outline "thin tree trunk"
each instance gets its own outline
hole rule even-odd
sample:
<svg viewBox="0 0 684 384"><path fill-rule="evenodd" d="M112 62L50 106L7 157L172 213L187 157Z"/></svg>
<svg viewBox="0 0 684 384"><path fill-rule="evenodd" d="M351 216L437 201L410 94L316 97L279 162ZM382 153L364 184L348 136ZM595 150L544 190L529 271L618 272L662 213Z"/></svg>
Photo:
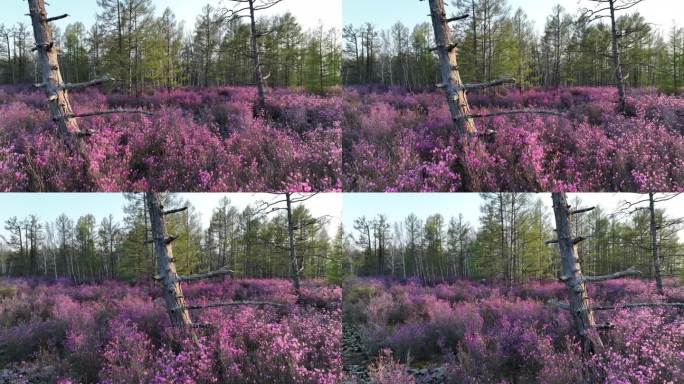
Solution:
<svg viewBox="0 0 684 384"><path fill-rule="evenodd" d="M294 227L292 214L291 193L285 193L286 199L287 209L288 231L289 247L289 251L291 262L292 276L293 280L293 284L297 297L301 296L300 295L300 269L296 254L294 239Z"/></svg>
<svg viewBox="0 0 684 384"><path fill-rule="evenodd" d="M564 282L567 288L571 315L575 325L576 330L583 342L583 350L587 353L595 353L603 350L603 344L596 330L596 325L590 305L579 258L577 254L577 243L582 239L573 237L571 226L571 214L565 193L554 192L552 195L553 203L561 260L561 271L560 280Z"/></svg>
<svg viewBox="0 0 684 384"><path fill-rule="evenodd" d="M254 5L254 0L250 0L249 3L251 26L251 45L254 64L258 91L258 96L257 105L258 109L263 109L265 106L265 81L262 74L261 65L261 57L258 49L257 34Z"/></svg>
<svg viewBox="0 0 684 384"><path fill-rule="evenodd" d="M619 102L618 107L620 111L624 113L626 109L626 104L625 99L626 95L625 88L625 84L622 72L620 55L618 43L617 29L616 22L614 4L614 0L609 0L611 24L611 33L612 55L615 68L615 75L617 83Z"/></svg>
<svg viewBox="0 0 684 384"><path fill-rule="evenodd" d="M659 293L663 295L663 284L662 280L660 260L659 249L657 243L657 232L656 217L655 202L654 193L649 193L650 226L651 246L653 262L654 271L656 282L656 286Z"/></svg>

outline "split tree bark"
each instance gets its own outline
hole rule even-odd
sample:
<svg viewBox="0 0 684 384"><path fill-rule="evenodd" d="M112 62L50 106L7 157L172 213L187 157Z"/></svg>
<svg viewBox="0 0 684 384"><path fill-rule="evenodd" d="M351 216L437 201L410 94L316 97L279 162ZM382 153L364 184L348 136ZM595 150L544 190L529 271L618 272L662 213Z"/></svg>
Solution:
<svg viewBox="0 0 684 384"><path fill-rule="evenodd" d="M601 339L596 330L596 324L590 304L576 246L584 239L573 236L570 222L572 214L565 193L553 192L552 197L556 223L557 241L560 249L561 263L561 271L560 280L565 283L568 290L569 308L576 330L583 342L583 350L587 353L596 353L602 351L604 347Z"/></svg>

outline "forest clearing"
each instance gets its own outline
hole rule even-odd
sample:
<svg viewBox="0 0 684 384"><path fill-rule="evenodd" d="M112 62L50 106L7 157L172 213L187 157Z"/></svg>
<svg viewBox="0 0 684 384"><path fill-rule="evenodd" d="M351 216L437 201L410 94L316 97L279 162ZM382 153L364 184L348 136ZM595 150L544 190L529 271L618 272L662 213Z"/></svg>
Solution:
<svg viewBox="0 0 684 384"><path fill-rule="evenodd" d="M343 357L346 377L342 382L382 384L483 383L680 383L684 378L684 272L680 194L574 194L571 199L564 193L534 195L522 193L454 194L433 193L383 197L372 194L345 197L345 205L361 205L362 216L345 217L346 228L353 227L348 269L351 275L343 285ZM441 211L431 212L427 207L439 207Z"/></svg>
<svg viewBox="0 0 684 384"><path fill-rule="evenodd" d="M654 89L632 89L627 99L631 116L615 114L616 89L606 87L570 87L553 90L529 89L522 92L515 89L486 93L469 93L468 98L473 114L484 115L501 113L501 115L477 120L477 143L484 152L466 151L466 159L476 171L480 188L476 191L620 191L681 190L684 186L684 98L661 95ZM460 156L459 135L452 128L453 122L442 93L438 91L411 92L401 88L385 86L355 86L345 88L343 149L344 189L355 191L461 191L468 188L459 169ZM536 114L505 115L507 110L542 109L562 112L563 116Z"/></svg>
<svg viewBox="0 0 684 384"><path fill-rule="evenodd" d="M7 26L0 24L0 83L12 85L0 87L0 190L9 191L273 191L341 191L341 114L339 82L339 51L336 28L321 21L307 30L286 7L271 13L284 0L238 0L206 5L192 10L196 17L187 28L185 16L168 7L158 11L153 0L102 0L90 3L90 28L80 19L66 24L69 14L53 14L43 0L30 0L16 16L30 15L31 27L22 22ZM54 5L68 11L67 3Z"/></svg>
<svg viewBox="0 0 684 384"><path fill-rule="evenodd" d="M331 383L336 383L341 369L340 345L341 335L341 289L315 280L304 282L298 300L290 281L274 279L229 279L185 284L183 292L188 303L199 306L220 302L237 302L237 305L191 310L196 326L197 341L180 333L171 324L158 288L149 284L132 285L110 281L98 284L75 285L65 280L49 283L36 279L1 279L0 287L0 383L104 383L119 384L142 383ZM240 302L265 302L263 305L239 305Z"/></svg>
<svg viewBox="0 0 684 384"><path fill-rule="evenodd" d="M340 191L341 147L341 109L339 96L314 95L303 90L277 89L270 93L264 112L255 116L253 106L257 97L256 89L244 87L218 87L195 89L160 90L136 97L118 94L106 94L93 89L69 94L76 113L103 110L142 110L145 114L116 114L90 117L80 122L80 129L92 133L79 139L86 149L87 164L81 154L68 151L57 135L42 91L13 87L0 88L0 189L6 191L140 191L144 190L207 191Z"/></svg>
<svg viewBox="0 0 684 384"><path fill-rule="evenodd" d="M148 193L119 196L107 194L32 194L25 196L46 215L44 199L68 212L80 211L74 204L59 204L75 199L103 216L98 225L94 212L74 219L63 213L50 222L35 215L7 217L0 238L0 383L118 384L301 383L337 383L341 373L341 276L339 262L343 255L340 235L328 234L328 216L340 216L335 210L335 195L298 194L264 195L257 196L194 194L180 195ZM6 206L21 202L1 195ZM218 203L213 209L203 205L208 198ZM116 202L126 204L117 211Z"/></svg>
<svg viewBox="0 0 684 384"><path fill-rule="evenodd" d="M428 286L414 282L399 282L388 279L362 279L350 282L344 288L344 328L353 328L360 335L361 345L344 345L346 369L372 379L372 383L393 383L410 384L484 382L529 383L677 383L683 380L684 321L683 308L665 307L621 308L622 303L662 300L649 282L638 279L620 279L590 285L589 292L594 307L617 309L596 311L596 322L610 326L600 331L606 351L589 359L583 358L581 344L576 340L571 317L567 312L548 304L548 300L563 300L567 290L563 284L556 282L532 282L513 287L504 284L480 283L465 280ZM666 284L666 295L674 300L684 301L684 287L670 279ZM351 348L363 352L350 353Z"/></svg>
<svg viewBox="0 0 684 384"><path fill-rule="evenodd" d="M684 75L684 30L677 19L666 20L665 11L655 13L649 0L583 0L572 2L543 2L508 0L409 1L399 18L388 20L380 3L372 9L379 14L349 15L343 31L342 79L345 86L343 134L343 189L352 191L391 192L437 191L442 192L529 191L682 191L684 101L681 88ZM362 8L358 1L350 0L352 10Z"/></svg>

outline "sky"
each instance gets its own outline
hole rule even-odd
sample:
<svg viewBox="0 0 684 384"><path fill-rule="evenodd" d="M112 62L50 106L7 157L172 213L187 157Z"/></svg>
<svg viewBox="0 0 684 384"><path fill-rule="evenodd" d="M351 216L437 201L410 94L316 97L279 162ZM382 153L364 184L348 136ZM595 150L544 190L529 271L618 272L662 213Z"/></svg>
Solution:
<svg viewBox="0 0 684 384"><path fill-rule="evenodd" d="M0 226L0 235L7 235L3 225L7 219L15 216L22 219L31 214L37 215L41 222L54 222L59 215L64 214L75 220L87 214L93 214L99 223L101 219L111 214L117 221L122 222L124 218L123 207L127 204L123 194L113 193L0 193ZM259 201L273 201L273 199L282 199L282 196L269 194L235 193L180 193L179 197L190 202L201 215L201 221L204 228L208 227L212 212L218 206L218 202L224 197L230 198L232 205L241 210L249 204ZM315 196L304 203L315 217L330 216L330 221L327 230L332 237L340 222L341 212L341 195L332 193L323 193Z"/></svg>
<svg viewBox="0 0 684 384"><path fill-rule="evenodd" d="M262 11L260 15L276 15L288 12L294 13L304 29L315 28L321 22L325 25L340 28L341 24L341 0L284 0L283 2L267 10ZM61 28L72 22L79 21L88 26L93 24L98 9L96 0L48 0L48 15L58 15L67 13L72 16L66 20L58 22ZM186 32L192 27L203 6L210 3L216 6L222 4L232 9L234 3L226 0L152 0L156 10L157 16L161 14L167 6L172 9L178 20L185 21ZM28 13L28 8L26 0L2 0L3 8L0 14L0 24L12 25L18 22L30 23L29 17L24 15Z"/></svg>
<svg viewBox="0 0 684 384"><path fill-rule="evenodd" d="M423 222L428 216L439 213L448 221L450 217L457 217L459 213L463 215L465 220L474 228L478 228L480 215L481 195L476 193L436 193L376 194L370 193L351 194L343 195L343 217L342 222L347 233L353 232L353 223L355 219L364 216L371 218L381 213L386 215L390 223L403 221L405 217L414 212ZM622 193L570 193L567 198L572 202L577 196L581 199L583 207L600 206L606 212L612 213L625 201L636 202L648 197L645 195ZM672 217L684 217L684 194L669 201L660 203L656 207L666 209ZM534 200L541 198L550 215L552 211L551 193L532 194Z"/></svg>
<svg viewBox="0 0 684 384"><path fill-rule="evenodd" d="M389 29L396 21L401 21L406 25L414 25L418 23L429 21L427 1L411 0L343 0L343 25L351 24L358 25L369 21L382 29ZM555 4L559 4L572 14L579 8L592 6L592 2L587 0L507 0L507 4L514 10L520 7L526 12L530 20L534 20L537 31L543 30L546 18ZM631 13L638 11L644 16L647 22L654 23L659 27L667 30L672 24L673 20L679 17L681 26L681 15L684 15L684 0L646 0L629 11ZM451 0L445 0L449 5ZM447 8L456 9L448 6Z"/></svg>

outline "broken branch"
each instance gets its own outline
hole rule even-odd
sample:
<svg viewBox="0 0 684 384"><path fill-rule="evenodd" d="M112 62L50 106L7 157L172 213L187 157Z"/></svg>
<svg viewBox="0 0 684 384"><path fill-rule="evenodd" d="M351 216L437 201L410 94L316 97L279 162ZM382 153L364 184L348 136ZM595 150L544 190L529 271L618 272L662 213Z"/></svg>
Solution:
<svg viewBox="0 0 684 384"><path fill-rule="evenodd" d="M93 112L78 114L71 114L57 117L53 118L53 121L65 120L67 119L88 117L104 115L123 113L136 113L151 116L155 115L153 113L141 110L119 109L114 110L110 110Z"/></svg>
<svg viewBox="0 0 684 384"><path fill-rule="evenodd" d="M187 210L189 208L187 207L181 207L183 208L174 209L167 211L162 212L162 213L164 216L173 214L182 212Z"/></svg>
<svg viewBox="0 0 684 384"><path fill-rule="evenodd" d="M68 14L65 14L57 16L53 17L47 18L44 20L49 23L50 22L56 21L62 19L69 17L69 15Z"/></svg>
<svg viewBox="0 0 684 384"><path fill-rule="evenodd" d="M488 88L497 86L505 84L516 84L516 79L509 77L506 77L498 79L492 81L481 83L463 84L462 87L467 90L471 90Z"/></svg>
<svg viewBox="0 0 684 384"><path fill-rule="evenodd" d="M237 302L213 303L202 305L196 305L186 306L185 308L190 310L211 308L231 306L241 306L246 305L265 306L267 305L272 306L277 306L282 307L286 305L279 303L264 301L239 301Z"/></svg>
<svg viewBox="0 0 684 384"><path fill-rule="evenodd" d="M639 275L642 273L633 267L631 267L624 271L617 272L612 274L595 276L585 276L584 279L586 281L596 282L597 281L602 281L619 278L627 276L634 276Z"/></svg>
<svg viewBox="0 0 684 384"><path fill-rule="evenodd" d="M461 119L472 118L483 118L499 116L506 115L520 114L524 114L528 113L533 114L552 115L557 116L563 116L563 114L559 112L553 111L544 110L526 109L521 109L519 110L502 111L485 114L475 114L467 116L462 117Z"/></svg>
<svg viewBox="0 0 684 384"><path fill-rule="evenodd" d="M624 308L652 307L673 307L684 308L684 303L675 302L677 303L631 303L623 304L615 306L605 306L591 307L595 310L612 310Z"/></svg>
<svg viewBox="0 0 684 384"><path fill-rule="evenodd" d="M80 89L98 85L116 80L112 77L107 76L99 79L95 79L87 82L68 84L64 84L59 87L65 90L69 90Z"/></svg>
<svg viewBox="0 0 684 384"><path fill-rule="evenodd" d="M220 276L231 275L235 272L226 268L221 269L201 274L197 274L181 276L178 276L178 281L184 282L202 280Z"/></svg>

